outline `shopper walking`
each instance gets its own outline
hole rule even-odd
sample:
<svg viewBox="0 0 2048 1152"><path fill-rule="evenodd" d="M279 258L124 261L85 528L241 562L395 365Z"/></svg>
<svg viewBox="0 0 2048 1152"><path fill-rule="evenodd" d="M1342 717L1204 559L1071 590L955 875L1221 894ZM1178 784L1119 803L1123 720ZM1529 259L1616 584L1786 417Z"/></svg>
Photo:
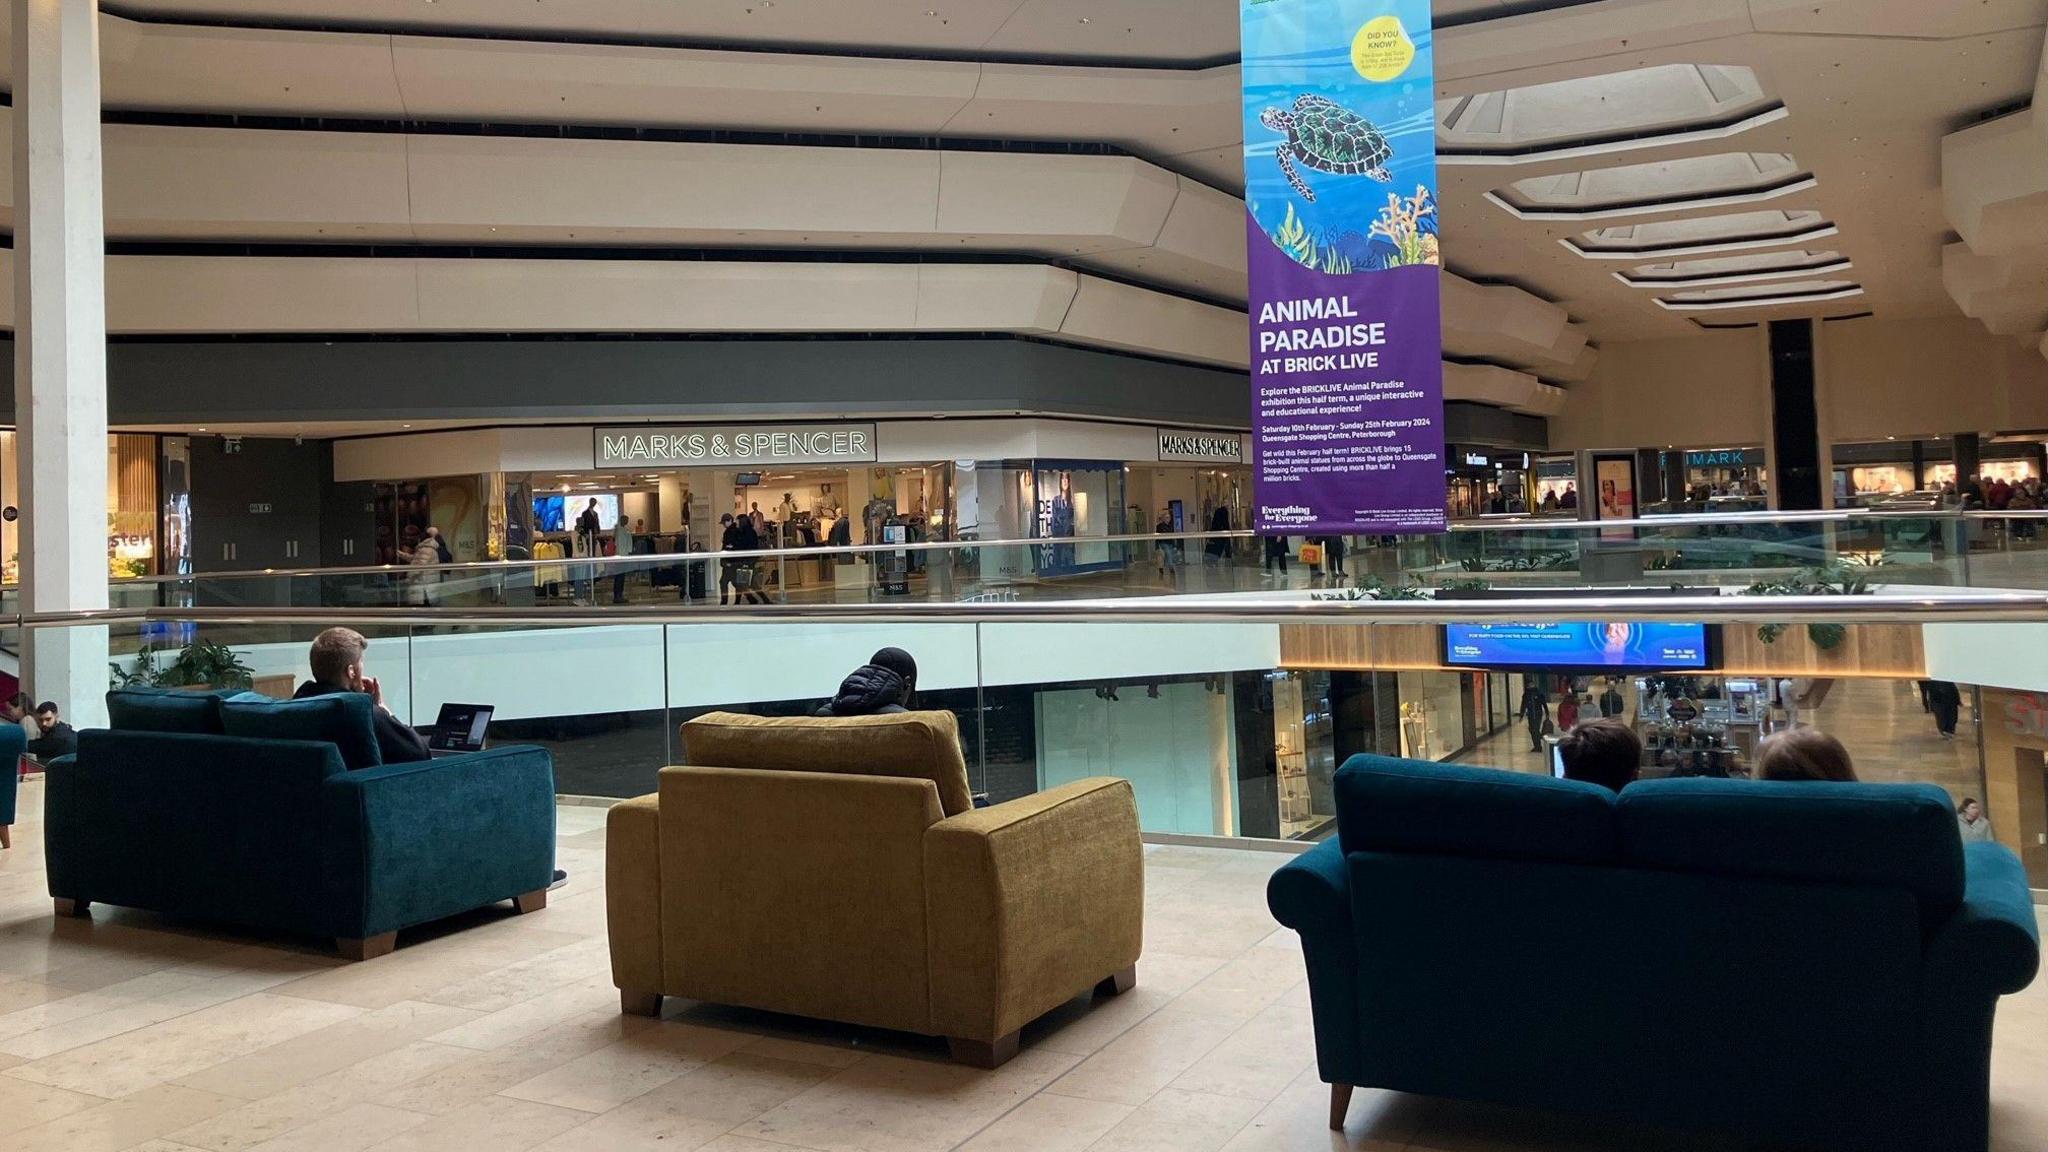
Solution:
<svg viewBox="0 0 2048 1152"><path fill-rule="evenodd" d="M1278 571L1284 576L1288 571L1290 552L1287 538L1279 536L1268 536L1263 538L1264 548L1264 567L1267 572Z"/></svg>
<svg viewBox="0 0 2048 1152"><path fill-rule="evenodd" d="M1531 743L1531 752L1542 752L1542 736L1551 725L1546 695L1539 685L1535 676L1525 677L1525 687L1521 699L1519 711L1526 723Z"/></svg>
<svg viewBox="0 0 2048 1152"><path fill-rule="evenodd" d="M1961 695L1957 684L1945 681L1930 681L1927 691L1928 699L1936 721L1938 731L1943 740L1955 740L1961 704Z"/></svg>

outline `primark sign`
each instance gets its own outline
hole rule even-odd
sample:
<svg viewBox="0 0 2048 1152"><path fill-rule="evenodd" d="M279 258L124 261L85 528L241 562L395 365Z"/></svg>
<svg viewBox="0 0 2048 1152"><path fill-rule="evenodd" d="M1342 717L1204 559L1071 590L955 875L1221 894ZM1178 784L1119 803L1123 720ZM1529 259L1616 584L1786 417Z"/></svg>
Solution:
<svg viewBox="0 0 2048 1152"><path fill-rule="evenodd" d="M594 464L595 468L746 465L800 465L869 463L877 460L875 424L831 424L680 427L671 429L595 429Z"/></svg>
<svg viewBox="0 0 2048 1152"><path fill-rule="evenodd" d="M1168 462L1241 463L1244 459L1243 435L1235 433L1208 432L1157 428L1158 460Z"/></svg>

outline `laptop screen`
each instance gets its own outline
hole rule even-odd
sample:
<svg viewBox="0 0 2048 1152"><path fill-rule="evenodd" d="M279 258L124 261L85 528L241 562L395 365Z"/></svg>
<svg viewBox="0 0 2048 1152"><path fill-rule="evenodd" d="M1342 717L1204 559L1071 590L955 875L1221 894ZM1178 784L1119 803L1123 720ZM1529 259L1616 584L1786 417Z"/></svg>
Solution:
<svg viewBox="0 0 2048 1152"><path fill-rule="evenodd" d="M483 749L487 732L494 713L494 706L450 703L442 706L428 746L435 751L460 752L479 751Z"/></svg>

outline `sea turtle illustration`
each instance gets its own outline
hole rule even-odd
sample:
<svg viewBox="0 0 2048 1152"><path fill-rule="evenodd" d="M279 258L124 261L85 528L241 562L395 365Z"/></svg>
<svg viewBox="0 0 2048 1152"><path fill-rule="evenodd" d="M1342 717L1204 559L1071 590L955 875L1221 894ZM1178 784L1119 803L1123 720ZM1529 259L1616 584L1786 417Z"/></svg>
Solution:
<svg viewBox="0 0 2048 1152"><path fill-rule="evenodd" d="M1317 197L1295 168L1295 161L1314 169L1340 175L1365 175L1386 184L1392 180L1385 166L1393 151L1381 131L1369 121L1323 97L1307 93L1296 100L1291 110L1270 107L1261 113L1260 123L1287 136L1274 155L1291 186L1307 201L1313 203Z"/></svg>

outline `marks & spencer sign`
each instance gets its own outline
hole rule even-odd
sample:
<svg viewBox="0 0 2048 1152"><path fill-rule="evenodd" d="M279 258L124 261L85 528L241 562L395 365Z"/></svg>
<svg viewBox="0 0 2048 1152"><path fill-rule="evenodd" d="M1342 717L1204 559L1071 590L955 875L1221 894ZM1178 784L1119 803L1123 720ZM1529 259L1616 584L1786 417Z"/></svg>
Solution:
<svg viewBox="0 0 2048 1152"><path fill-rule="evenodd" d="M595 429L594 466L598 468L663 466L796 465L875 462L876 458L876 432L874 424L818 424L804 425L716 426L635 430Z"/></svg>
<svg viewBox="0 0 2048 1152"><path fill-rule="evenodd" d="M1157 430L1158 448L1158 459L1163 462L1197 462L1242 463L1244 458L1243 435L1235 433L1188 431L1162 428Z"/></svg>

